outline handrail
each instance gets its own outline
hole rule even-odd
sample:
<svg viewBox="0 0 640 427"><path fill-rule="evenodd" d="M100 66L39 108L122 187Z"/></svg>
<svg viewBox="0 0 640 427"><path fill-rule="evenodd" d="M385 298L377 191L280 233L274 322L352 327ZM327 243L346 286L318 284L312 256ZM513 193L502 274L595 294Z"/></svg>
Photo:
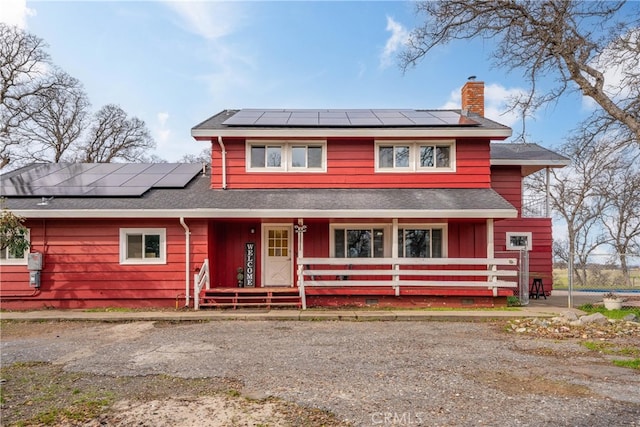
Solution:
<svg viewBox="0 0 640 427"><path fill-rule="evenodd" d="M209 261L208 259L205 259L201 268L199 272L194 275L194 309L199 311L199 305L200 293L204 285L206 290L210 289Z"/></svg>
<svg viewBox="0 0 640 427"><path fill-rule="evenodd" d="M394 289L396 296L400 295L400 286L419 287L485 287L492 290L495 297L499 287L514 288L518 286L517 282L504 279L518 277L518 271L514 269L497 270L497 266L517 267L519 261L514 258L324 258L302 257L298 259L298 285L303 309L306 309L306 287L337 287L388 286ZM414 267L401 269L402 266ZM337 266L332 269L326 266ZM378 268L366 268L374 266Z"/></svg>

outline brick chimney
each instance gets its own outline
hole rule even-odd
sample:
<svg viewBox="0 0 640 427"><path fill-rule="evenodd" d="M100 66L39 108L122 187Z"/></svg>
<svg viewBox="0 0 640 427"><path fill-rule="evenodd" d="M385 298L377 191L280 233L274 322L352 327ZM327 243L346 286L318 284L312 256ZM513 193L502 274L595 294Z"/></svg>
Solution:
<svg viewBox="0 0 640 427"><path fill-rule="evenodd" d="M484 82L480 81L475 81L475 76L471 76L467 82L466 82L461 91L461 96L462 100L461 105L463 112L468 112L477 114L484 117Z"/></svg>

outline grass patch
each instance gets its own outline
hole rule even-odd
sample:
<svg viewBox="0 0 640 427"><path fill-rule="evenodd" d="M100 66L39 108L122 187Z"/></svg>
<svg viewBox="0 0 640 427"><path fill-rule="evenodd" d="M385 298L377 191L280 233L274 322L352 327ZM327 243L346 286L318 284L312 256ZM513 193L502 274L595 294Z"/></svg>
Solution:
<svg viewBox="0 0 640 427"><path fill-rule="evenodd" d="M640 358L635 358L637 359L627 360L614 360L613 362L616 366L640 370Z"/></svg>
<svg viewBox="0 0 640 427"><path fill-rule="evenodd" d="M589 314L595 313L597 312L601 313L607 317L613 319L621 319L630 314L633 314L640 318L640 307L627 308L623 308L618 310L607 310L604 306L589 304L585 304L577 308Z"/></svg>
<svg viewBox="0 0 640 427"><path fill-rule="evenodd" d="M605 341L586 341L581 343L583 346L590 350L599 352L604 354L613 355L618 355L632 357L640 357L640 347L624 347L620 348L615 345L611 342Z"/></svg>

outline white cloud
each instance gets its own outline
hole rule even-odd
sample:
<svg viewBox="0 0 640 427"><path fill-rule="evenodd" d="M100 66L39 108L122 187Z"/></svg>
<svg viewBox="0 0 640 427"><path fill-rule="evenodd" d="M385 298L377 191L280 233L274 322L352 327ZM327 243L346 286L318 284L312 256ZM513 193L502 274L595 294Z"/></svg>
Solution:
<svg viewBox="0 0 640 427"><path fill-rule="evenodd" d="M207 40L216 40L233 33L242 22L244 17L243 10L237 3L229 2L204 2L182 1L172 1L164 3L171 9L174 10L181 19L184 30L197 34Z"/></svg>
<svg viewBox="0 0 640 427"><path fill-rule="evenodd" d="M22 29L27 28L27 18L36 14L35 9L28 8L26 4L26 0L2 0L2 7L0 7L0 22L11 25L14 25Z"/></svg>
<svg viewBox="0 0 640 427"><path fill-rule="evenodd" d="M392 32L391 33L380 56L380 68L386 68L392 64L394 58L393 57L396 52L405 45L409 37L409 33L404 26L397 22L391 17L387 16L387 22L386 31Z"/></svg>
<svg viewBox="0 0 640 427"><path fill-rule="evenodd" d="M160 112L156 114L157 124L154 130L154 138L158 144L159 148L161 148L165 146L171 142L170 140L172 132L167 126L167 123L170 116L168 112Z"/></svg>
<svg viewBox="0 0 640 427"><path fill-rule="evenodd" d="M525 95L526 91L521 88L507 88L498 84L485 84L485 117L508 126L512 126L521 120L521 116L515 111L508 111L508 104L511 99ZM456 90L452 91L448 100L441 108L446 109L461 109L461 86Z"/></svg>

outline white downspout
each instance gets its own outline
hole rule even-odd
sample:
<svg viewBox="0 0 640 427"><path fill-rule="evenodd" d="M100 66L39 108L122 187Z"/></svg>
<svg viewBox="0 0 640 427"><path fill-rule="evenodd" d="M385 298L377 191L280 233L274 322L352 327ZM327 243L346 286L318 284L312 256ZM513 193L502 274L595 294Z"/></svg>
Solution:
<svg viewBox="0 0 640 427"><path fill-rule="evenodd" d="M218 143L221 149L222 159L222 189L226 190L227 189L226 170L226 149L221 136L218 136Z"/></svg>
<svg viewBox="0 0 640 427"><path fill-rule="evenodd" d="M190 232L189 228L185 222L184 217L180 217L180 223L185 231L185 307L189 307L190 297Z"/></svg>

